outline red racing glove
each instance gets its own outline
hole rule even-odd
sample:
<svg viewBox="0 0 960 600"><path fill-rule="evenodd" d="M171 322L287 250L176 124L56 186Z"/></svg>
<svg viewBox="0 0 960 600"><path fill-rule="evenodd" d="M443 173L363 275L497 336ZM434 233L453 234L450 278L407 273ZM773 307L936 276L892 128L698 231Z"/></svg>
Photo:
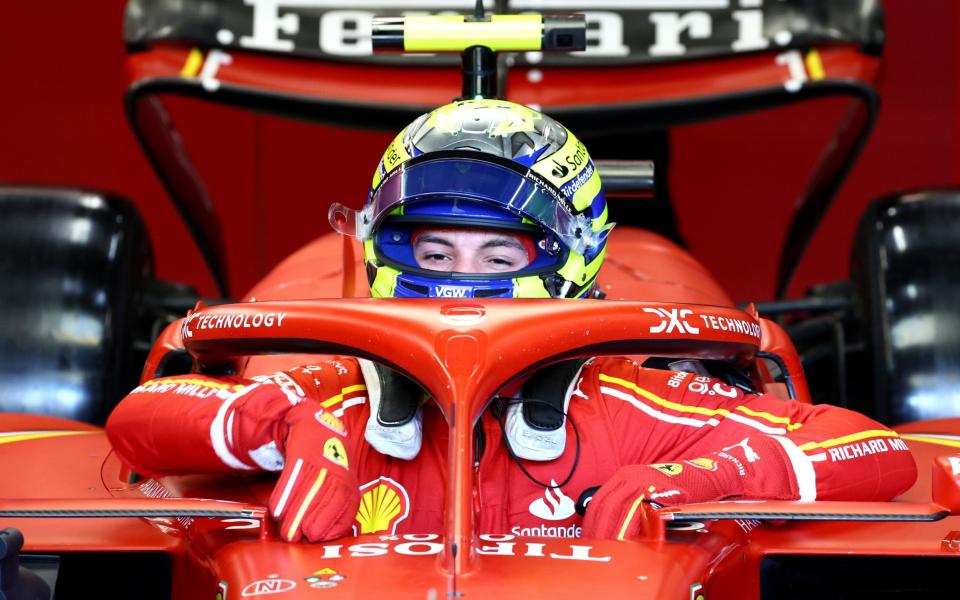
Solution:
<svg viewBox="0 0 960 600"><path fill-rule="evenodd" d="M580 502L587 508L583 524L583 537L616 539L623 540L640 534L643 519L641 502L662 506L677 506L683 504L762 497L766 499L792 500L798 497L796 483L781 445L773 439L763 435L748 437L738 444L699 458L656 464L623 466L588 500ZM770 485L770 478L779 480L774 485Z"/></svg>
<svg viewBox="0 0 960 600"><path fill-rule="evenodd" d="M340 419L325 410L314 397L321 384L314 377L317 367L303 367L255 379L257 383L248 387L223 410L222 421L229 432L223 436L227 453L244 468L253 468L253 464L265 470L282 472L269 500L270 514L280 524L280 536L287 541L307 540L312 542L334 539L350 532L360 502L358 481L351 471L345 445L347 432Z"/></svg>
<svg viewBox="0 0 960 600"><path fill-rule="evenodd" d="M313 542L334 539L349 533L358 510L360 499L358 482L349 468L349 462L345 448L346 431L340 420L312 400L305 400L287 410L279 429L278 446L285 458L284 468L269 501L270 514L280 523L280 535L284 540L294 542L303 539Z"/></svg>

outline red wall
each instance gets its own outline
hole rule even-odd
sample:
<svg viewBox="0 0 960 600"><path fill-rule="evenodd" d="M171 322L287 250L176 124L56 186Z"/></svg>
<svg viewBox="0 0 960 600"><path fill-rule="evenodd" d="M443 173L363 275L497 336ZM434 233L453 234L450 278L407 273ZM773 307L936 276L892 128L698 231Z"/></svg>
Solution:
<svg viewBox="0 0 960 600"><path fill-rule="evenodd" d="M138 148L123 117L122 1L76 2L61 1L7 3L0 28L0 106L0 182L60 184L105 189L135 199L149 223L161 276L194 284L207 295L214 289L188 236ZM223 218L235 294L246 289L282 257L318 233L327 231L325 208L332 200L357 205L366 193L372 170L391 134L341 131L252 115L180 99L172 106L174 115ZM795 198L843 106L835 101L818 101L805 106L683 128L674 133L672 183L684 234L693 250L738 300L770 297L781 242ZM931 184L960 184L960 158L955 141L960 131L954 109L958 100L957 54L960 11L953 0L886 1L888 38L882 112L875 134L810 248L791 290L797 294L812 282L845 276L850 239L859 213L871 198L893 190Z"/></svg>

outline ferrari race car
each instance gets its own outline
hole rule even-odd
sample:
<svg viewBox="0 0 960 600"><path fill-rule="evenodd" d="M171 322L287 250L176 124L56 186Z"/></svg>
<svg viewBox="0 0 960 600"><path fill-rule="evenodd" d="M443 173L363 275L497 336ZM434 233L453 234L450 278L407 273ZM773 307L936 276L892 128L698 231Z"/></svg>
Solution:
<svg viewBox="0 0 960 600"><path fill-rule="evenodd" d="M632 44L625 55L590 54L591 29L582 17L529 17L527 34L498 37L497 22L478 11L472 16L392 16L371 26L370 13L325 2L132 0L127 7L128 115L135 132L211 269L223 299L200 301L188 287L154 280L145 226L129 200L90 191L0 187L0 244L25 262L2 264L8 287L31 302L15 301L5 290L4 367L18 377L0 391L0 560L0 598L241 598L283 594L287 597L485 597L794 598L939 597L955 594L960 541L960 428L957 414L956 251L960 196L940 189L882 198L864 214L855 244L852 281L822 286L806 297L738 306L700 263L674 241L664 177L621 139L632 127L666 126L830 96L849 99L849 109L801 198L781 255L777 291L783 294L804 248L868 136L877 108L876 82L883 36L880 8L869 0L711 3L690 11L684 2L616 4ZM500 89L519 102L541 106L584 137L606 136L622 160L596 161L609 196L647 197L665 218L649 223L613 204L614 230L601 276L604 301L457 298L370 301L358 243L331 233L314 240L285 260L237 301L232 301L217 214L163 103L175 95L308 120L396 130L450 95L449 53L463 53L463 96L495 96ZM837 401L894 424L918 461L920 476L914 487L893 502L724 502L657 509L645 505L643 534L626 542L476 531L474 520L473 426L499 389L547 365L570 358L622 354L703 360L730 365L785 402ZM445 415L450 430L443 534L395 535L388 529L320 544L283 543L263 508L276 480L270 474L144 478L120 464L100 426L113 406L138 380L192 372L258 375L302 364L304 357L337 353L362 357L390 366L424 386ZM577 89L537 87L532 69L606 78L588 99ZM365 502L387 522L397 518L386 486L364 490ZM370 39L381 45L432 56L368 56ZM551 2L497 2L498 11L539 9ZM421 81L397 101L392 83ZM434 35L452 27L457 39Z"/></svg>

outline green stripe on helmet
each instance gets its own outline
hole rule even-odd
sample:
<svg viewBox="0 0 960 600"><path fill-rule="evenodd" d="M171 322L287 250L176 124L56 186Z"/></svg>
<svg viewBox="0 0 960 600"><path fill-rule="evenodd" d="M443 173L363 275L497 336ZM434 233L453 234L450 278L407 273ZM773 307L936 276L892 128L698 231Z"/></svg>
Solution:
<svg viewBox="0 0 960 600"><path fill-rule="evenodd" d="M372 297L377 298L387 298L394 297L397 281L400 271L386 266L381 266L376 269L376 275L370 287Z"/></svg>
<svg viewBox="0 0 960 600"><path fill-rule="evenodd" d="M374 241L371 237L363 242L364 252L364 258L366 263L371 264L376 264L376 256L374 248Z"/></svg>
<svg viewBox="0 0 960 600"><path fill-rule="evenodd" d="M591 206L597 195L601 190L601 181L598 169L594 168L592 175L588 179L574 194L572 200L575 209L579 211L585 210Z"/></svg>
<svg viewBox="0 0 960 600"><path fill-rule="evenodd" d="M584 266L584 272L586 276L586 280L589 281L595 278L604 260L606 249L606 245L592 261Z"/></svg>
<svg viewBox="0 0 960 600"><path fill-rule="evenodd" d="M552 297L544 285L543 280L538 276L528 276L514 279L514 297L519 298L549 298Z"/></svg>
<svg viewBox="0 0 960 600"><path fill-rule="evenodd" d="M585 270L585 260L583 256L571 251L569 254L566 263L556 272L566 280L572 282L577 287L583 285L588 279Z"/></svg>

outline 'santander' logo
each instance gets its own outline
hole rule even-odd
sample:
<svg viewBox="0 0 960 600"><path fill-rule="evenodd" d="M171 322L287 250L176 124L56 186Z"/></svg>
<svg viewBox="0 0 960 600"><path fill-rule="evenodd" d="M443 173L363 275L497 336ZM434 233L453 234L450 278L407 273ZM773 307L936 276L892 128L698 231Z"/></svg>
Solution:
<svg viewBox="0 0 960 600"><path fill-rule="evenodd" d="M574 501L563 493L554 480L551 480L551 487L545 489L543 497L535 499L529 506L530 513L539 518L550 521L557 521L566 519L572 516L575 512L575 505Z"/></svg>

